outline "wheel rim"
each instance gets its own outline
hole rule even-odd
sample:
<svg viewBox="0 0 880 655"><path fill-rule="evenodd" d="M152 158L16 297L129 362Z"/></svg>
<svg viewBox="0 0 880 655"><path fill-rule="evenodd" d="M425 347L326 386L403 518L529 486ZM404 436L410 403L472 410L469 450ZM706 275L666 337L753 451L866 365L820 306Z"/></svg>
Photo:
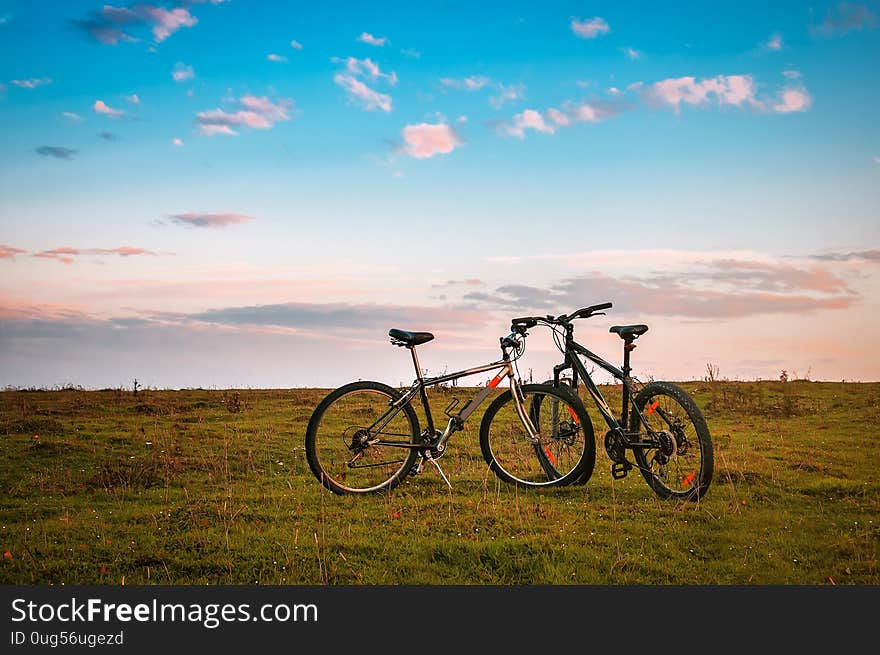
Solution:
<svg viewBox="0 0 880 655"><path fill-rule="evenodd" d="M661 445L657 448L640 450L636 454L639 463L653 479L655 484L675 495L687 495L693 493L702 479L702 447L693 420L683 406L672 397L664 394L657 394L650 397L641 409L651 432Z"/></svg>
<svg viewBox="0 0 880 655"><path fill-rule="evenodd" d="M404 443L414 443L416 436L405 412L400 410L384 425L375 425L389 409L390 404L394 399L390 394L377 390L353 390L338 398L325 409L315 432L315 454L323 476L330 482L348 491L371 491L380 489L388 484L407 467L411 449L369 443L374 439Z"/></svg>
<svg viewBox="0 0 880 655"><path fill-rule="evenodd" d="M511 478L522 483L532 485L552 484L557 480L571 473L582 460L585 448L584 431L573 405L558 397L540 392L528 392L524 393L523 405L539 433L539 443L531 440L521 421L512 398L501 406L490 424L488 442L495 465ZM541 411L528 411L539 406Z"/></svg>

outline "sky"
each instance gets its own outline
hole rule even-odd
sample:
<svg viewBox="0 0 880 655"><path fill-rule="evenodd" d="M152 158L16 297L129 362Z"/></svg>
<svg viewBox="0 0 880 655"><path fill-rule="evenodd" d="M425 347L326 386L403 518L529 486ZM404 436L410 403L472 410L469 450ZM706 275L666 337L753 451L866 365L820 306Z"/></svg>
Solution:
<svg viewBox="0 0 880 655"><path fill-rule="evenodd" d="M408 384L415 376L407 353L388 344L389 328L433 331L437 339L419 349L429 376L492 361L514 315L558 314L605 301L615 305L606 315L577 323L577 340L614 363L622 356L612 324L647 323L632 362L642 378L700 379L709 363L728 379L779 379L780 373L817 380L879 380L880 353L871 340L880 330L880 12L879 2L351 2L294 3L265 0L213 0L104 4L87 0L47 3L0 0L0 387L79 385L90 388L142 385L157 387L332 387L357 378ZM546 329L530 333L519 371L543 379L560 357Z"/></svg>

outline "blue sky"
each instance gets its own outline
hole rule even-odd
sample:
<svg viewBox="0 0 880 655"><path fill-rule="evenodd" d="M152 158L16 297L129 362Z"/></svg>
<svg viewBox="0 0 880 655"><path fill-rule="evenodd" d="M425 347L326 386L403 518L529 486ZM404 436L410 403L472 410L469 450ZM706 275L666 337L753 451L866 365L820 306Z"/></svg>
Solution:
<svg viewBox="0 0 880 655"><path fill-rule="evenodd" d="M880 34L877 2L593 3L322 3L311 6L268 1L101 3L78 1L61 3L0 2L0 384L113 386L137 377L158 386L264 386L335 385L352 377L411 378L384 340L388 327L433 329L439 338L422 357L441 369L488 359L511 314L569 311L568 304L617 303L611 320L583 329L615 358L617 346L604 332L615 322L642 319L653 326L643 348L645 366L658 377L698 377L710 358L732 377L775 377L783 367L830 379L880 377L880 358L862 356L841 330L850 324L877 331L880 180ZM541 371L553 362L546 335L534 335L530 364ZM792 338L780 339L774 327L784 323ZM221 366L213 359L220 342L226 354Z"/></svg>

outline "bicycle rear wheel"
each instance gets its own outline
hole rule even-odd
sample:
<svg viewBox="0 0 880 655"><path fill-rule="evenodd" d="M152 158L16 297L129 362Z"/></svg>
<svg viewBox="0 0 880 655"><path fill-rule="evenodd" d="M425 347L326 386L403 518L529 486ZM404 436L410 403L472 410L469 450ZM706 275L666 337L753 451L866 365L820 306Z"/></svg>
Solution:
<svg viewBox="0 0 880 655"><path fill-rule="evenodd" d="M563 486L591 475L595 462L595 441L590 421L581 401L571 393L550 385L530 384L521 386L523 411L536 428L537 439L532 439L523 423L510 389L496 398L487 410L481 423L480 442L484 458L494 473L507 482L528 487ZM543 404L548 411L533 412L533 408Z"/></svg>
<svg viewBox="0 0 880 655"><path fill-rule="evenodd" d="M710 434L705 419L694 401L683 389L669 382L654 381L648 384L637 394L634 403L647 422L650 434L659 440L660 447L653 449L634 449L634 456L646 481L661 499L682 499L695 501L705 496L712 478L714 465L713 450ZM645 434L645 427L641 424L638 413L633 412L630 421L630 432Z"/></svg>
<svg viewBox="0 0 880 655"><path fill-rule="evenodd" d="M402 396L396 390L382 383L366 381L348 384L333 391L315 409L309 421L305 440L307 460L313 473L326 488L338 494L375 492L393 488L403 480L417 461L418 449L407 447L421 442L417 416L409 403L397 409L391 405Z"/></svg>

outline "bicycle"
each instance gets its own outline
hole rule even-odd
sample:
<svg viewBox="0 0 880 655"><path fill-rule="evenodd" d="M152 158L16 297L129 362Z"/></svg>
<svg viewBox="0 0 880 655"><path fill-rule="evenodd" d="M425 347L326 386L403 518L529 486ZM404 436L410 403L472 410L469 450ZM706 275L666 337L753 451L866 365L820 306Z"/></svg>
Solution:
<svg viewBox="0 0 880 655"><path fill-rule="evenodd" d="M498 361L435 377L423 377L415 347L434 339L431 333L393 329L389 331L392 344L409 349L417 377L404 393L377 381L355 381L335 389L320 402L310 418L305 439L307 460L312 471L324 487L337 494L378 492L395 488L408 476L421 473L426 462L434 465L450 489L452 485L437 461L446 453L451 434L462 430L467 419L495 390L506 377L511 387L492 401L480 424L480 452L492 471L504 481L526 487L563 486L591 476L595 462L595 437L584 404L567 389L541 384L521 384L515 363L525 351L525 335L514 331L500 339L502 357ZM458 400L453 399L444 411L449 420L443 432L435 427L426 389L464 377L498 370L494 377L457 413ZM553 416L529 416L526 407L539 407L543 398L551 397L555 406L566 409ZM421 401L427 425L422 431L413 405L417 397ZM553 470L545 468L542 461L553 461Z"/></svg>
<svg viewBox="0 0 880 655"><path fill-rule="evenodd" d="M577 396L578 381L582 379L588 392L609 428L604 440L605 450L612 462L612 478L623 479L633 467L639 470L648 484L660 498L698 500L705 496L712 479L714 464L711 438L707 424L696 402L680 386L664 381L653 381L644 385L631 375L630 355L636 346L634 341L649 330L645 324L614 326L608 331L617 334L624 341L623 366L618 368L575 341L573 320L605 314L601 310L612 308L611 302L583 308L568 315L518 318L512 320L511 331L526 336L527 330L538 325L546 325L553 331L554 341L564 356L564 361L553 368L553 378L546 383L558 388L568 388ZM602 368L622 383L622 407L619 419L614 415L582 361L581 356ZM549 476L553 475L554 463L537 452L542 465ZM535 399L529 413L539 417L543 399ZM572 371L570 379L562 378L561 374L568 369ZM632 451L635 462L628 460L627 451ZM551 404L551 414L557 411Z"/></svg>

